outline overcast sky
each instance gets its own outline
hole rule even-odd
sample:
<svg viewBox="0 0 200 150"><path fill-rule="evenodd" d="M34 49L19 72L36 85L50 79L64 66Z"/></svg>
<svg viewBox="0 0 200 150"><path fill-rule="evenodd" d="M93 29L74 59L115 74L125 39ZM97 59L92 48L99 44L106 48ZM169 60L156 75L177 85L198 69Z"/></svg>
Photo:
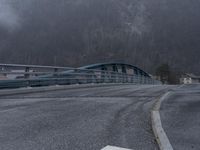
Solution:
<svg viewBox="0 0 200 150"><path fill-rule="evenodd" d="M4 28L9 30L13 30L18 27L19 27L20 23L20 19L18 15L17 14L17 13L12 7L11 3L7 0L0 0L0 26Z"/></svg>
<svg viewBox="0 0 200 150"><path fill-rule="evenodd" d="M151 68L154 64L169 61L173 65L177 65L181 67L188 63L195 68L199 68L200 28L200 0L0 0L0 58L1 62L42 64L49 65L55 64L55 55L58 55L57 63L62 65L65 64L74 65L95 62L97 57L100 61L105 59L122 60L128 60L132 63L137 64ZM143 54L148 54L149 58L144 59L148 62L140 61L141 56L143 59ZM87 56L87 60L81 57L82 55Z"/></svg>

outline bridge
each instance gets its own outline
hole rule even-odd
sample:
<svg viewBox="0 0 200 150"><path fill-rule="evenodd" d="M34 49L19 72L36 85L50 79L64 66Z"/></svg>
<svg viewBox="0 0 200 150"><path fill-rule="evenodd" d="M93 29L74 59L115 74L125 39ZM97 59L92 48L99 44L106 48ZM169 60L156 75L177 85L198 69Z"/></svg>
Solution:
<svg viewBox="0 0 200 150"><path fill-rule="evenodd" d="M40 86L61 85L78 84L101 83L123 83L146 84L160 84L160 82L155 80L147 73L141 69L135 66L129 64L119 63L103 63L101 64L95 64L78 68L66 67L45 66L27 65L5 64L0 64L1 69L0 73L4 79L0 81L0 88L12 88L27 87Z"/></svg>
<svg viewBox="0 0 200 150"><path fill-rule="evenodd" d="M118 63L109 63L95 64L78 68L66 67L44 66L5 64L0 64L2 77L0 84L0 149L12 150L16 149L25 150L33 150L37 149L52 150L123 150L128 149L132 150L149 149L155 150L160 149L169 150L174 148L179 149L183 149L183 145L189 144L188 149L199 149L199 139L191 136L193 132L198 138L199 129L198 123L199 105L198 99L200 87L199 85L163 85L158 81L154 80L151 75L139 68L130 64ZM194 111L198 115L184 114L186 109L189 114L190 106L196 106ZM191 128L184 116L190 118L195 128ZM191 141L184 138L186 135L190 135ZM187 125L180 129L180 123ZM181 102L183 96L184 106ZM184 132L189 127L190 131ZM191 102L191 95L193 100ZM171 128L174 123L176 124ZM175 131L179 131L181 134Z"/></svg>

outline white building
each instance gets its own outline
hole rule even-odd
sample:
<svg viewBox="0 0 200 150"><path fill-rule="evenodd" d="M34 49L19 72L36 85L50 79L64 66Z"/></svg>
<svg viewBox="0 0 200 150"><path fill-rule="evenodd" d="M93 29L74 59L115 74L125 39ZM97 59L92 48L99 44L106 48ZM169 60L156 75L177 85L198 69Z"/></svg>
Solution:
<svg viewBox="0 0 200 150"><path fill-rule="evenodd" d="M183 84L196 84L200 83L200 76L195 76L197 75L186 73L188 74L184 74L180 79L180 83Z"/></svg>

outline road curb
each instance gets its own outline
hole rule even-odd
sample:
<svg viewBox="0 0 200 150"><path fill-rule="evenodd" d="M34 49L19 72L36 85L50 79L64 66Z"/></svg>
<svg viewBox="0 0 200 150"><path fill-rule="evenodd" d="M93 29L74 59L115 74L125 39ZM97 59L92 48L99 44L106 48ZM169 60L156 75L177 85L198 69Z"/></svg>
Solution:
<svg viewBox="0 0 200 150"><path fill-rule="evenodd" d="M160 150L173 150L173 148L162 126L162 122L161 122L159 110L160 110L161 104L171 93L172 92L168 92L164 94L156 103L152 111L151 112L151 118L153 131L157 142L159 146Z"/></svg>

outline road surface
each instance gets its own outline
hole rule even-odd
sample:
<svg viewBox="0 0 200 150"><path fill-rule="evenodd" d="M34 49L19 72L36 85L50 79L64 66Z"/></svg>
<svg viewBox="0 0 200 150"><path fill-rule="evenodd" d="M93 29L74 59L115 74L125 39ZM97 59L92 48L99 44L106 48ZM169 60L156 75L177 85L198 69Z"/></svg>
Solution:
<svg viewBox="0 0 200 150"><path fill-rule="evenodd" d="M96 87L90 86L90 87L48 92L16 95L0 97L0 150L34 150L38 149L43 150L99 150L108 145L118 146L120 147L138 150L157 150L158 148L152 131L150 117L150 112L156 100L168 90L175 88L175 86L149 85L128 85L114 86Z"/></svg>
<svg viewBox="0 0 200 150"><path fill-rule="evenodd" d="M200 148L200 85L196 84L197 85L186 85L181 88L174 90L171 94L167 99L163 101L160 112L162 121L163 127L167 135L174 150L199 150Z"/></svg>

